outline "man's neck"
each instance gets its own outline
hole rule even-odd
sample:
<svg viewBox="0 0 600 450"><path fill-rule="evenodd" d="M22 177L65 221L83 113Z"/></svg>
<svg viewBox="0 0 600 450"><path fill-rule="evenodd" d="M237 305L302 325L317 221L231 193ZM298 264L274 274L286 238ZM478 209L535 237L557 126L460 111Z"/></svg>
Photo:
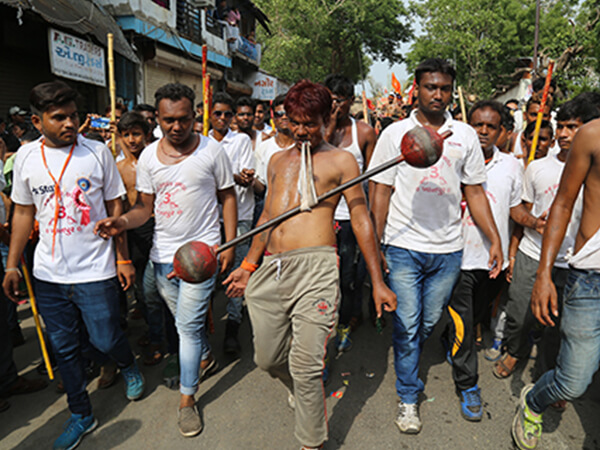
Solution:
<svg viewBox="0 0 600 450"><path fill-rule="evenodd" d="M75 141L70 143L60 142L53 141L53 140L44 135L43 139L45 148L46 147L53 148L62 148L72 146Z"/></svg>
<svg viewBox="0 0 600 450"><path fill-rule="evenodd" d="M350 117L351 116L347 115L346 116L339 118L336 122L336 131L345 130L346 127L351 126L352 122Z"/></svg>
<svg viewBox="0 0 600 450"><path fill-rule="evenodd" d="M567 157L569 152L569 149L561 149L559 153L557 154L557 158L562 162L566 162Z"/></svg>
<svg viewBox="0 0 600 450"><path fill-rule="evenodd" d="M253 128L247 129L241 129L240 127L239 131L249 136L252 141L254 142L259 131L254 130Z"/></svg>
<svg viewBox="0 0 600 450"><path fill-rule="evenodd" d="M277 132L275 139L276 144L281 148L286 148L290 146L294 143L294 139L291 136L281 132Z"/></svg>
<svg viewBox="0 0 600 450"><path fill-rule="evenodd" d="M176 145L172 143L166 137L164 143L166 143L168 147L172 148L176 152L182 155L188 154L194 150L196 146L197 138L197 133L192 132L186 140L180 144Z"/></svg>
<svg viewBox="0 0 600 450"><path fill-rule="evenodd" d="M229 132L229 128L227 128L223 130L218 130L214 128L212 130L213 134L212 137L219 142L221 142L228 133Z"/></svg>
<svg viewBox="0 0 600 450"><path fill-rule="evenodd" d="M437 114L429 114L418 108L416 115L417 120L422 124L432 127L436 129L440 128L444 124L445 120L445 113Z"/></svg>
<svg viewBox="0 0 600 450"><path fill-rule="evenodd" d="M253 128L254 130L262 132L265 128L265 124L264 122L259 125L261 126L253 126Z"/></svg>
<svg viewBox="0 0 600 450"><path fill-rule="evenodd" d="M494 152L494 148L492 147L488 149L482 149L483 151L484 158L486 162L486 164L490 161L493 156Z"/></svg>

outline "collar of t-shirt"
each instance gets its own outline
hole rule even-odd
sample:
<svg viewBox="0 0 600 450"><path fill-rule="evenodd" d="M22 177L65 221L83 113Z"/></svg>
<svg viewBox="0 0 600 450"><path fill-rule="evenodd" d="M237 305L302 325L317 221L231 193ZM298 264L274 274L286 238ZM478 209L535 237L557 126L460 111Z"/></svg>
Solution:
<svg viewBox="0 0 600 450"><path fill-rule="evenodd" d="M228 128L228 132L226 134L220 142L223 146L226 142L227 143L233 139L238 133L234 132L231 128ZM209 132L209 137L218 142L219 142L214 136L214 130L211 129Z"/></svg>
<svg viewBox="0 0 600 450"><path fill-rule="evenodd" d="M442 125L437 131L440 134L448 130L453 130L454 120L451 115L448 111L444 111L444 122ZM425 126L417 118L417 110L413 110L409 116L409 120L416 126Z"/></svg>
<svg viewBox="0 0 600 450"><path fill-rule="evenodd" d="M499 151L499 150L495 145L493 148L493 152L491 160L485 165L486 167L486 172L489 172L492 168L494 166L498 163L500 159L498 155Z"/></svg>

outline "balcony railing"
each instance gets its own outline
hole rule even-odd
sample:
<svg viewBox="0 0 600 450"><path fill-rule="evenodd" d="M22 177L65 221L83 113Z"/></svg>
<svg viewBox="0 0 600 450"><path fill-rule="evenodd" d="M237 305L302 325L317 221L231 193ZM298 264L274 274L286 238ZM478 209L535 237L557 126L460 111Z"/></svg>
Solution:
<svg viewBox="0 0 600 450"><path fill-rule="evenodd" d="M189 0L177 0L176 25L177 30L180 35L196 43L202 43L202 28L201 9L193 5Z"/></svg>
<svg viewBox="0 0 600 450"><path fill-rule="evenodd" d="M254 43L243 37L239 36L232 42L230 42L230 47L231 51L237 52L250 60L258 66L260 66L261 56L261 48L260 44Z"/></svg>

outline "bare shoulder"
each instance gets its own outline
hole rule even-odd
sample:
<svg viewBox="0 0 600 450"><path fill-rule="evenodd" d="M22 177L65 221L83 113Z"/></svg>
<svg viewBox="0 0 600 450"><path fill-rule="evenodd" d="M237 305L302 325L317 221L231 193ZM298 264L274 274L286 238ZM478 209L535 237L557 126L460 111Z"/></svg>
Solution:
<svg viewBox="0 0 600 450"><path fill-rule="evenodd" d="M600 119L596 119L584 125L578 130L573 147L573 151L593 154L596 158L600 153Z"/></svg>
<svg viewBox="0 0 600 450"><path fill-rule="evenodd" d="M368 139L373 138L373 140L376 136L374 128L362 120L359 120L355 123L357 123L357 128L359 135L359 136L363 136Z"/></svg>

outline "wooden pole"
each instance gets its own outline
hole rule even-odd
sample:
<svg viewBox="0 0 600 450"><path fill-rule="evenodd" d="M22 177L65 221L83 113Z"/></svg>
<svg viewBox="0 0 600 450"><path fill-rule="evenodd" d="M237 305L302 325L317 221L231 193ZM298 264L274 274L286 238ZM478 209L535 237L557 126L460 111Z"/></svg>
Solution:
<svg viewBox="0 0 600 450"><path fill-rule="evenodd" d="M111 115L110 119L112 123L116 123L116 88L114 74L114 51L113 46L114 38L112 33L107 33L108 49L108 60L109 82L110 105L111 109ZM112 127L111 136L111 150L113 154L113 158L117 156L116 151L116 135L115 137L114 127Z"/></svg>
<svg viewBox="0 0 600 450"><path fill-rule="evenodd" d="M549 64L544 87L543 94L539 110L537 116L536 120L536 124L531 147L529 156L527 162L527 164L533 161L535 154L535 150L538 143L540 130L544 112L547 101L554 64L554 62L552 59Z"/></svg>
<svg viewBox="0 0 600 450"><path fill-rule="evenodd" d="M203 91L203 135L206 136L208 135L209 127L209 120L210 108L209 101L210 97L209 93L210 87L210 79L207 73L207 46L203 44L202 49L202 69Z"/></svg>
<svg viewBox="0 0 600 450"><path fill-rule="evenodd" d="M467 116L463 92L461 86L458 86L457 90L458 90L459 101L464 124L465 123L467 123Z"/></svg>
<svg viewBox="0 0 600 450"><path fill-rule="evenodd" d="M537 74L538 64L538 56L539 38L540 16L540 0L536 0L536 10L535 21L534 42L533 65L533 72L534 78Z"/></svg>
<svg viewBox="0 0 600 450"><path fill-rule="evenodd" d="M36 328L39 340L43 358L50 380L54 380L54 375L43 333L41 326L34 293L29 272L24 258L21 256L21 266L29 297L29 299Z"/></svg>

